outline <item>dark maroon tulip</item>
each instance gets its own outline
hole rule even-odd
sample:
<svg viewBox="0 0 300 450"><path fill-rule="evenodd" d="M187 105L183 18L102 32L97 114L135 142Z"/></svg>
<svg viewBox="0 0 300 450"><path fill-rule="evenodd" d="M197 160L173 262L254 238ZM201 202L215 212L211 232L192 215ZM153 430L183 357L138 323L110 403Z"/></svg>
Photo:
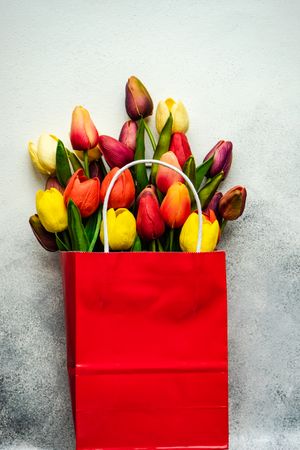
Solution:
<svg viewBox="0 0 300 450"><path fill-rule="evenodd" d="M164 221L161 214L160 209L159 203L156 196L154 186L149 185L142 191L138 198L137 228L137 232L139 236L143 239L148 241L152 240L157 239L163 234L165 230L165 226Z"/></svg>
<svg viewBox="0 0 300 450"><path fill-rule="evenodd" d="M180 132L176 132L172 134L169 150L173 152L176 156L181 167L183 168L184 165L187 160L192 154L187 138L185 134Z"/></svg>
<svg viewBox="0 0 300 450"><path fill-rule="evenodd" d="M134 76L131 76L128 80L126 87L126 97L125 102L126 110L130 118L134 120L138 120L142 117L147 117L151 115L153 111L153 103L149 93L146 88L140 80Z"/></svg>
<svg viewBox="0 0 300 450"><path fill-rule="evenodd" d="M47 251L54 252L58 250L58 248L56 242L56 238L54 233L51 233L46 230L41 223L37 214L36 214L32 216L31 216L29 220L30 225L34 234L36 238L43 248L47 250Z"/></svg>
<svg viewBox="0 0 300 450"><path fill-rule="evenodd" d="M104 157L107 163L111 168L116 167L122 167L128 163L133 161L134 157L134 151L121 142L109 136L101 135L99 138L99 144L101 148Z"/></svg>
<svg viewBox="0 0 300 450"><path fill-rule="evenodd" d="M102 174L99 165L97 161L92 161L89 165L89 170L90 178L98 178L101 183L102 180Z"/></svg>
<svg viewBox="0 0 300 450"><path fill-rule="evenodd" d="M49 177L48 178L46 182L45 189L46 190L51 188L55 188L56 189L63 194L64 192L64 188L59 182L57 178L58 177L51 176Z"/></svg>
<svg viewBox="0 0 300 450"><path fill-rule="evenodd" d="M204 161L208 160L208 159L214 155L213 163L209 171L209 177L213 177L222 171L224 172L224 180L228 173L231 166L232 160L232 142L228 141L221 140L215 145L209 153L205 156Z"/></svg>
<svg viewBox="0 0 300 450"><path fill-rule="evenodd" d="M225 193L220 200L219 205L219 212L224 220L235 220L241 216L244 210L246 201L247 193L246 188L242 186L235 186Z"/></svg>
<svg viewBox="0 0 300 450"><path fill-rule="evenodd" d="M122 128L120 133L119 140L121 142L134 151L135 151L136 145L136 141L137 131L138 127L136 122L132 120L127 120L129 121L125 122Z"/></svg>

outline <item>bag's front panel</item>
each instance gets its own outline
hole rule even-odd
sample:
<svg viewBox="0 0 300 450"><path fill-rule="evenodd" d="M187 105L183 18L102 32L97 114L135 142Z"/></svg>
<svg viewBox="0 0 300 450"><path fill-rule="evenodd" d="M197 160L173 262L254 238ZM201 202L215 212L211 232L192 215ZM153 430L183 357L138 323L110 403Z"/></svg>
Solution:
<svg viewBox="0 0 300 450"><path fill-rule="evenodd" d="M78 448L127 447L158 447L193 446L215 448L227 448L227 347L225 258L222 252L203 254L134 253L92 254L77 253L76 258L76 426Z"/></svg>

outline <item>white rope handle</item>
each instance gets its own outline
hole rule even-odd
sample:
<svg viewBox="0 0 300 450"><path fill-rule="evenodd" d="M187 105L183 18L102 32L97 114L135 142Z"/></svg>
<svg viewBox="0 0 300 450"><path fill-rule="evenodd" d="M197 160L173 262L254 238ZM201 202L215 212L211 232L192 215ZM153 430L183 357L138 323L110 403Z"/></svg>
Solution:
<svg viewBox="0 0 300 450"><path fill-rule="evenodd" d="M198 213L198 238L197 243L196 252L199 253L201 248L202 232L202 213L201 204L196 190L193 184L186 174L185 174L179 169L175 167L168 163L159 160L151 159L142 159L133 161L127 164L118 170L113 177L109 185L104 199L103 206L103 216L104 238L104 253L109 253L108 229L107 220L107 211L109 198L114 185L119 176L127 169L133 166L140 164L158 164L166 167L173 170L182 176L189 186L192 192L196 202Z"/></svg>

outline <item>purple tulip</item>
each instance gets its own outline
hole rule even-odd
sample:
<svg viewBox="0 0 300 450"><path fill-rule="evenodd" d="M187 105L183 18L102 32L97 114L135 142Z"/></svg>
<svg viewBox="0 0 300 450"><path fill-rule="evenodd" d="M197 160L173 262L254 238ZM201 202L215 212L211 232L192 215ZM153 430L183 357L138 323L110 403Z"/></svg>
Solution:
<svg viewBox="0 0 300 450"><path fill-rule="evenodd" d="M222 218L219 211L219 203L223 195L221 192L216 192L205 209L204 213L205 212L207 212L209 210L213 210L220 224Z"/></svg>
<svg viewBox="0 0 300 450"><path fill-rule="evenodd" d="M135 151L136 145L136 141L137 131L138 127L136 122L132 120L127 120L129 121L125 122L121 130L119 138L119 141L124 144L128 147Z"/></svg>
<svg viewBox="0 0 300 450"><path fill-rule="evenodd" d="M109 136L101 135L99 138L99 144L101 148L104 157L106 161L110 168L117 167L121 168L128 163L133 161L134 157L134 151L121 142Z"/></svg>
<svg viewBox="0 0 300 450"><path fill-rule="evenodd" d="M220 140L212 149L209 153L205 156L204 161L208 160L210 157L214 156L213 164L210 168L209 173L209 177L213 177L222 171L224 172L224 180L228 173L231 166L232 160L232 143L229 141Z"/></svg>

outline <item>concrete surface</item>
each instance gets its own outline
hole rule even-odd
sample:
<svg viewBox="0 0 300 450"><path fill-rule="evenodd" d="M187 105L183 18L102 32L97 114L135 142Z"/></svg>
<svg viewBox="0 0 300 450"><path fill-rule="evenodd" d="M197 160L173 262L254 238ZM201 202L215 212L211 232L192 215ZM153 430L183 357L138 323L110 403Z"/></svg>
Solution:
<svg viewBox="0 0 300 450"><path fill-rule="evenodd" d="M231 139L234 144L234 161L231 173L223 187L223 191L235 184L245 184L248 190L248 204L243 218L227 227L221 247L227 250L229 309L230 378L230 424L231 450L295 450L300 448L299 319L299 148L299 76L300 2L291 0L217 1L90 1L1 0L1 84L1 178L1 302L0 325L1 340L0 397L0 449L66 450L75 448L65 366L65 345L61 281L57 255L47 254L36 242L28 225L28 216L35 212L35 192L45 181L32 169L26 148L28 139L36 139L43 130L53 132L67 142L71 111L76 104L83 104L89 109L100 132L117 136L125 116L123 92L127 77L134 73L145 82L155 101L170 96L184 100L190 115L189 141L199 161L220 138Z"/></svg>

